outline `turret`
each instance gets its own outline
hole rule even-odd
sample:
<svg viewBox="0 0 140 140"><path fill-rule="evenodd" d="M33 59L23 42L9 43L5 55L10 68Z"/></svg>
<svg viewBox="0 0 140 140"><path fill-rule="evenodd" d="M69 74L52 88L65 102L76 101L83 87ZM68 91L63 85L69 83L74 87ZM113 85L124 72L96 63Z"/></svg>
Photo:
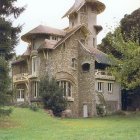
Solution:
<svg viewBox="0 0 140 140"><path fill-rule="evenodd" d="M64 17L68 16L69 20L69 28L72 28L76 26L81 24L85 24L91 33L91 34L88 38L88 47L96 47L97 45L97 35L102 29L102 27L97 25L97 15L104 11L105 7L106 6L102 3L96 0L76 0L74 4L63 17Z"/></svg>

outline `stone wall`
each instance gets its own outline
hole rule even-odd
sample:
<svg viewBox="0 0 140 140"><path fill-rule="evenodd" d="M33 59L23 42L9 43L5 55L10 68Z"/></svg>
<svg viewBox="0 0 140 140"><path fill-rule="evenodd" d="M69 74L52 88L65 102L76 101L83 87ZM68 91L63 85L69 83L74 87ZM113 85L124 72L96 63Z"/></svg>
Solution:
<svg viewBox="0 0 140 140"><path fill-rule="evenodd" d="M83 105L87 105L88 111L88 116L90 117L94 117L92 116L96 115L96 109L95 98L96 100L95 95L95 85L94 87L95 83L94 84L95 80L94 73L95 65L95 61L94 56L93 56L82 48L83 47L79 47L79 52L78 63L79 71L78 75L79 91L78 89L79 97L79 114L82 118L83 116ZM84 63L88 63L90 64L90 68L89 71L86 72L82 70L82 66Z"/></svg>

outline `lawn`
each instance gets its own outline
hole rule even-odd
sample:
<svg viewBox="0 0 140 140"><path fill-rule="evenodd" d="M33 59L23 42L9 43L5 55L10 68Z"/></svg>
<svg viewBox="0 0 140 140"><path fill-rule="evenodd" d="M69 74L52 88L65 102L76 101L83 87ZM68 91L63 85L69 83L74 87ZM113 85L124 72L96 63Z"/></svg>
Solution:
<svg viewBox="0 0 140 140"><path fill-rule="evenodd" d="M37 111L39 112L34 112L28 109L14 108L14 110L12 114L9 118L5 118L4 120L0 119L0 140L140 140L140 115L120 116L113 116L101 118L85 119L69 119L53 118L49 117L45 111L41 110Z"/></svg>

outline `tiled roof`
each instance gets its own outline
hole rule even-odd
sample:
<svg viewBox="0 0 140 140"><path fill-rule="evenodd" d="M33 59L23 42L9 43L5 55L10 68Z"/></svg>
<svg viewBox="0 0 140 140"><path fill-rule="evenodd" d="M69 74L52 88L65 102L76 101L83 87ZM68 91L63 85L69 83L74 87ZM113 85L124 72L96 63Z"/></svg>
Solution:
<svg viewBox="0 0 140 140"><path fill-rule="evenodd" d="M47 49L54 49L54 47L57 43L59 41L53 40L51 40L45 39L43 44L40 46L38 50Z"/></svg>
<svg viewBox="0 0 140 140"><path fill-rule="evenodd" d="M65 36L65 34L66 34L64 30L62 30L50 27L42 25L40 25L38 26L24 35L21 37L23 41L27 41L28 39L29 38L33 35L41 34L45 34L48 35L46 34L50 35Z"/></svg>
<svg viewBox="0 0 140 140"><path fill-rule="evenodd" d="M108 55L104 53L96 48L92 47L94 48L89 48L90 52L94 55L97 62L99 63L106 64L110 65L111 64L111 60Z"/></svg>
<svg viewBox="0 0 140 140"><path fill-rule="evenodd" d="M67 30L67 33L64 38L59 41L55 46L55 48L62 44L64 42L70 37L72 36L70 35L72 35L81 28L82 30L89 34L90 34L90 32L83 23L82 25L79 25L71 29Z"/></svg>
<svg viewBox="0 0 140 140"><path fill-rule="evenodd" d="M76 0L74 4L66 13L63 17L65 17L71 14L79 11L86 2L89 3L90 3L95 6L98 13L101 13L103 10L104 12L105 6L102 2L100 2L97 0Z"/></svg>
<svg viewBox="0 0 140 140"><path fill-rule="evenodd" d="M13 64L11 65L15 65L21 63L19 62L24 62L25 60L26 59L20 58L18 59L11 63Z"/></svg>
<svg viewBox="0 0 140 140"><path fill-rule="evenodd" d="M108 55L104 53L96 48L92 47L88 48L83 45L79 40L78 43L79 41L81 48L82 46L84 50L85 50L94 56L96 61L99 63L110 65L112 64L112 62Z"/></svg>

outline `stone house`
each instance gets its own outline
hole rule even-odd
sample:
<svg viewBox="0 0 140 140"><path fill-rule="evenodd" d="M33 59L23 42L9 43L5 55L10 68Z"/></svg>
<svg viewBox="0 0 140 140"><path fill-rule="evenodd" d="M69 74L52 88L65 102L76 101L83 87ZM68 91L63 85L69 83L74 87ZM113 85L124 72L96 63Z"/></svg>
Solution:
<svg viewBox="0 0 140 140"><path fill-rule="evenodd" d="M105 69L110 63L109 59L107 55L97 49L97 34L102 30L101 26L97 25L97 15L104 11L106 5L96 0L76 0L74 4L68 11L64 16L69 18L69 27L63 30L53 28L42 25L40 25L27 33L21 37L23 41L28 42L28 47L26 52L17 60L12 63L13 75L13 84L17 92L16 97L16 102L33 102L38 101L39 97L38 89L38 85L41 77L46 73L51 77L55 77L61 87L62 86L64 90L64 94L67 98L69 103L68 108L72 113L72 117L92 117L96 115L96 104L99 103L98 94L102 93L106 101L110 107L112 111L119 110L121 106L120 99L120 85L115 81L115 77L107 73Z"/></svg>

